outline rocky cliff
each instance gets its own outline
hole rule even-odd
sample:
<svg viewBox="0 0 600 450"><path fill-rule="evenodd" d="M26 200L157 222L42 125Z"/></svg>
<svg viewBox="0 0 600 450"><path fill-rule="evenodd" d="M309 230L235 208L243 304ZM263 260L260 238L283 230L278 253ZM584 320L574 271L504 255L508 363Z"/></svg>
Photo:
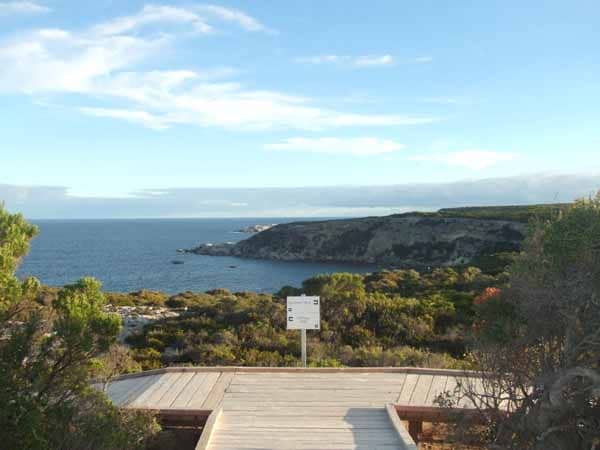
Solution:
<svg viewBox="0 0 600 450"><path fill-rule="evenodd" d="M234 244L204 244L189 251L196 253L219 256L223 255L276 260L330 261L360 263L372 263L403 267L446 266L470 263L477 256L507 251L517 251L526 233L527 224L521 221L483 218L461 217L451 214L424 214L415 213L383 217L305 222L281 224Z"/></svg>

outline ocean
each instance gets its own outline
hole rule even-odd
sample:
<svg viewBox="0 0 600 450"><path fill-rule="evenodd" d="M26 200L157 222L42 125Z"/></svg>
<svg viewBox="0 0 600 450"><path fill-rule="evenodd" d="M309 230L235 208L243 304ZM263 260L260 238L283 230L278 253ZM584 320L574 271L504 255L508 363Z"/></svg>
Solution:
<svg viewBox="0 0 600 450"><path fill-rule="evenodd" d="M102 282L104 291L119 292L131 292L143 289L158 290L172 294L185 291L204 291L217 288L226 288L234 292L249 291L272 293L286 285L299 286L303 280L317 274L339 272L367 273L377 269L373 266L332 263L288 262L222 257L177 253L177 249L193 247L201 243L235 241L247 238L251 234L235 232L243 227L259 224L281 223L290 222L298 219L275 218L245 219L149 219L127 220L46 220L30 221L39 227L39 233L33 241L29 253L24 259L18 271L19 277L36 276L44 285L61 286L74 282L83 276L93 276ZM172 261L182 261L184 264L173 264Z"/></svg>

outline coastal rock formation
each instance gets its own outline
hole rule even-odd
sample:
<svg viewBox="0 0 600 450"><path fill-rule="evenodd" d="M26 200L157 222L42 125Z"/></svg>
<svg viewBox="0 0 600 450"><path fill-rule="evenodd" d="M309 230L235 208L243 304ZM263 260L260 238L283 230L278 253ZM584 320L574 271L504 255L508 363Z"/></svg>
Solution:
<svg viewBox="0 0 600 450"><path fill-rule="evenodd" d="M124 343L126 338L130 335L140 333L146 325L153 322L169 318L179 317L183 311L171 308L148 306L115 306L108 304L105 308L105 312L116 313L121 317L123 326L119 338L120 343Z"/></svg>
<svg viewBox="0 0 600 450"><path fill-rule="evenodd" d="M382 217L290 223L278 225L237 243L213 244L204 244L188 251L199 254L221 256L228 256L291 261L321 261L382 264L400 267L449 266L469 263L478 256L502 252L518 251L527 229L527 224L520 221L495 219L445 216L439 213L427 214L412 213Z"/></svg>
<svg viewBox="0 0 600 450"><path fill-rule="evenodd" d="M269 229L277 225L278 224L256 224L256 225L245 227L238 230L237 231L237 232L242 233L257 233L268 230Z"/></svg>

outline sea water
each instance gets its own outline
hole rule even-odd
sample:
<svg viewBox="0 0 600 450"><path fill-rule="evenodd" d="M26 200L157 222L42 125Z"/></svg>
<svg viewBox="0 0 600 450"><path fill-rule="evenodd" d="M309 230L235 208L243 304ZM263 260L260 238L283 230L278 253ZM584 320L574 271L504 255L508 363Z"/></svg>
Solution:
<svg viewBox="0 0 600 450"><path fill-rule="evenodd" d="M295 219L275 218L245 219L148 219L126 220L55 220L33 221L39 228L39 235L33 240L29 254L23 260L18 273L21 278L32 274L43 283L52 286L60 286L74 282L83 276L92 276L101 281L105 291L130 292L142 289L158 290L170 293L188 291L204 291L217 288L226 288L233 291L275 292L285 285L299 286L303 280L317 274L339 272L365 273L375 270L375 266L335 263L287 262L178 253L177 249L191 248L201 243L236 241L247 238L251 235L236 231L251 225L291 222Z"/></svg>

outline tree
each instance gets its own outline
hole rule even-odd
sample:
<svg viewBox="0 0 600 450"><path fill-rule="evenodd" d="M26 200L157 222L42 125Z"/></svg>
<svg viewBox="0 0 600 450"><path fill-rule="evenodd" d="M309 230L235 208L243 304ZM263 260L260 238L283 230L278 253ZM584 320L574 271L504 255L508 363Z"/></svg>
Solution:
<svg viewBox="0 0 600 450"><path fill-rule="evenodd" d="M479 302L473 355L481 371L482 382L476 386L469 384L461 385L462 394L473 402L488 420L490 433L488 440L490 448L507 449L586 450L600 448L600 195L595 199L579 201L555 219L537 224L525 244L523 253L510 270L510 285L500 292L495 292Z"/></svg>
<svg viewBox="0 0 600 450"><path fill-rule="evenodd" d="M319 295L321 298L321 310L322 316L327 325L329 331L333 332L332 337L336 338L343 334L344 330L348 329L361 319L366 309L366 298L365 289L362 276L356 274L344 273L337 273L330 275L320 275L307 280L303 283L303 287L306 293L310 295Z"/></svg>
<svg viewBox="0 0 600 450"><path fill-rule="evenodd" d="M27 252L30 240L36 233L36 228L26 223L22 216L9 214L0 206L0 440L2 448L28 450L109 450L141 448L157 429L154 419L146 414L120 411L110 403L101 391L91 386L91 375L98 367L98 362L113 346L120 328L120 319L103 311L105 300L97 280L87 278L61 289L49 307L38 302L36 296L40 284L34 279L18 280L15 273L19 261Z"/></svg>

